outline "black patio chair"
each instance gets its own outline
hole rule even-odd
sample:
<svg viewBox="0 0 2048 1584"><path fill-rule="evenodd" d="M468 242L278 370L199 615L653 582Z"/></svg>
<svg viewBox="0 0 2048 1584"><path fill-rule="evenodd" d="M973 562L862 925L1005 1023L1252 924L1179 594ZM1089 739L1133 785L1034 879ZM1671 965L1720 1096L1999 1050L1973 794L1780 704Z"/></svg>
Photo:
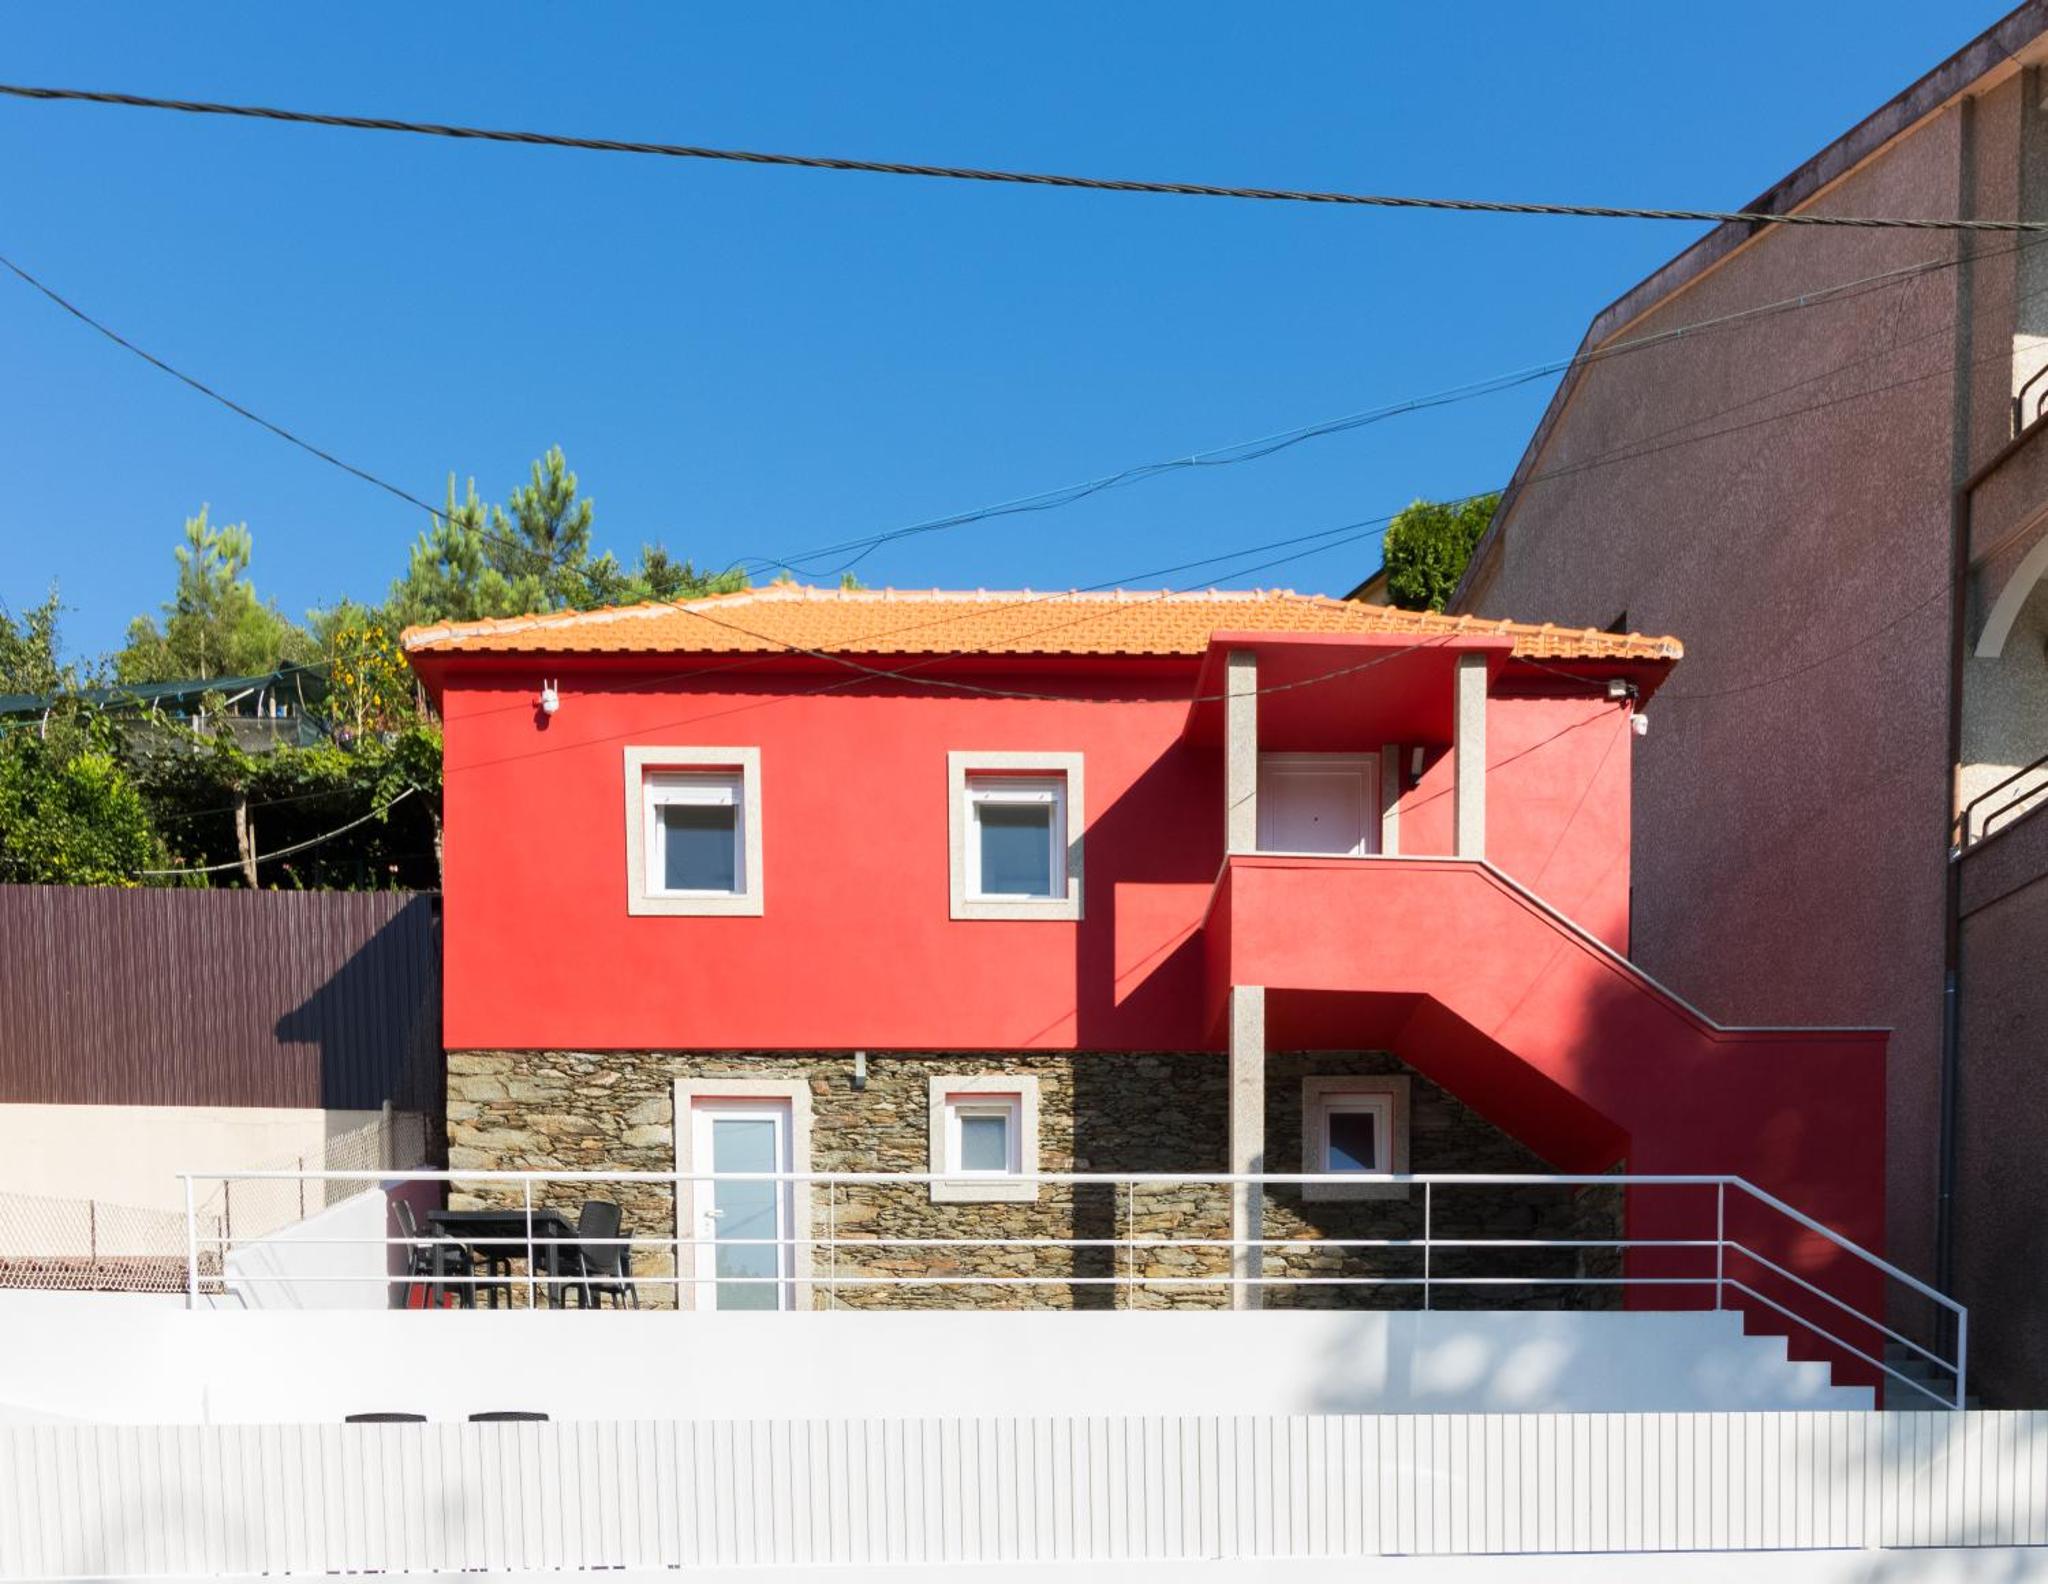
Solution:
<svg viewBox="0 0 2048 1584"><path fill-rule="evenodd" d="M630 1248L622 1239L622 1212L618 1203L593 1199L582 1206L577 1224L578 1242L560 1251L562 1271L581 1307L602 1307L604 1298L610 1297L616 1306L639 1308L637 1289L632 1279Z"/></svg>
<svg viewBox="0 0 2048 1584"><path fill-rule="evenodd" d="M451 1284L460 1307L475 1308L475 1283L467 1280L452 1284L439 1280L446 1277L473 1277L475 1264L469 1249L447 1238L423 1239L410 1204L400 1197L392 1200L394 1217L406 1247L409 1288L407 1296L408 1308L415 1293L423 1295L425 1307L438 1308Z"/></svg>
<svg viewBox="0 0 2048 1584"><path fill-rule="evenodd" d="M511 1410L474 1412L467 1416L470 1423L512 1423L547 1422L550 1417L546 1412Z"/></svg>
<svg viewBox="0 0 2048 1584"><path fill-rule="evenodd" d="M407 1424L428 1422L425 1414L402 1412L369 1412L346 1415L343 1422L347 1424Z"/></svg>

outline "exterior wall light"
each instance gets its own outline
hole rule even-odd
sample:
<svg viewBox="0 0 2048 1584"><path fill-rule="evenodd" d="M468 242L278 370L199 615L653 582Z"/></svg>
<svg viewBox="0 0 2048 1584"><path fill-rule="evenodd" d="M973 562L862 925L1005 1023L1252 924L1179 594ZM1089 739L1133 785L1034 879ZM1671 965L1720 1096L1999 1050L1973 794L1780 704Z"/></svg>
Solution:
<svg viewBox="0 0 2048 1584"><path fill-rule="evenodd" d="M1640 713L1634 713L1631 718L1631 729L1637 737L1646 737L1649 724L1647 715Z"/></svg>
<svg viewBox="0 0 2048 1584"><path fill-rule="evenodd" d="M544 715L551 716L557 712L560 703L557 684L551 680L543 683L539 696L538 707Z"/></svg>

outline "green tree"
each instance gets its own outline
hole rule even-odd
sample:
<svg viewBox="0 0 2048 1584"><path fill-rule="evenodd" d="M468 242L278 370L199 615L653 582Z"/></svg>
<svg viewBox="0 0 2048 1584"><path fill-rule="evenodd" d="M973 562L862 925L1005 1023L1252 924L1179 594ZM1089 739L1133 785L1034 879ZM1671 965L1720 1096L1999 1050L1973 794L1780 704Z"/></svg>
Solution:
<svg viewBox="0 0 2048 1584"><path fill-rule="evenodd" d="M510 580L536 579L549 594L552 607L575 603L576 590L570 569L583 569L589 561L594 502L579 494L578 477L568 469L562 447L556 446L531 464L529 484L514 490L506 508L492 508L492 538L487 553L493 565Z"/></svg>
<svg viewBox="0 0 2048 1584"><path fill-rule="evenodd" d="M166 882L166 876L145 876L144 871L172 868L137 786L116 753L114 734L102 719L54 732L32 723L10 723L0 730L0 883L127 885Z"/></svg>
<svg viewBox="0 0 2048 1584"><path fill-rule="evenodd" d="M176 548L178 571L174 598L163 606L163 623L140 615L130 624L125 645L113 661L119 681L139 683L260 674L288 662L309 663L318 658L313 638L259 598L247 574L253 555L253 540L246 524L211 526L205 506L198 516L185 523L185 543Z"/></svg>
<svg viewBox="0 0 2048 1584"><path fill-rule="evenodd" d="M1498 491L1454 502L1415 501L1394 518L1383 539L1383 561L1387 574L1388 596L1392 604L1405 609L1443 611L1500 500Z"/></svg>
<svg viewBox="0 0 2048 1584"><path fill-rule="evenodd" d="M76 685L75 670L59 661L58 627L61 605L54 587L44 601L17 616L0 603L0 694L46 695L68 690Z"/></svg>
<svg viewBox="0 0 2048 1584"><path fill-rule="evenodd" d="M700 572L689 559L677 561L664 546L657 542L643 544L638 565L629 585L632 599L640 601L670 602L735 591L748 586L745 574L736 568L718 573Z"/></svg>
<svg viewBox="0 0 2048 1584"><path fill-rule="evenodd" d="M393 583L386 611L394 627L693 597L747 586L741 572L705 573L656 544L643 544L637 566L629 567L609 551L591 554L594 507L558 445L531 464L528 482L514 490L504 507L482 505L473 478L459 500L451 475L446 512L413 545L406 574Z"/></svg>
<svg viewBox="0 0 2048 1584"><path fill-rule="evenodd" d="M406 573L392 584L387 609L394 624L400 627L450 620L461 621L526 613L544 608L544 587L537 577L515 582L493 562L488 513L478 497L474 479L469 480L466 496L458 500L454 476L450 475L445 513L412 545Z"/></svg>

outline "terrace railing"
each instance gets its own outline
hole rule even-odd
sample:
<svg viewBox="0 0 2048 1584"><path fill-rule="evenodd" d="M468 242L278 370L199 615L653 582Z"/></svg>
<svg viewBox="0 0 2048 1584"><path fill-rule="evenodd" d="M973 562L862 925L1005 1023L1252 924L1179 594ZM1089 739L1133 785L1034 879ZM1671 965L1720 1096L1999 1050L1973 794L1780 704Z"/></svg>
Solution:
<svg viewBox="0 0 2048 1584"><path fill-rule="evenodd" d="M388 1275L399 1303L412 1250L447 1244L444 1234L355 1236L291 1229L290 1250L359 1249L366 1264L343 1269L323 1253L298 1270L275 1258L244 1263L235 1256L259 1245L274 1256L287 1244L237 1236L201 1210L219 1185L243 1181L337 1183L465 1201L510 1212L522 1234L462 1238L478 1257L470 1274L434 1274L428 1285L532 1309L574 1295L572 1249L598 1243L629 1253L633 1284L684 1309L767 1288L766 1308L818 1308L887 1307L967 1308L957 1294L998 1288L1009 1305L1065 1298L1074 1307L1149 1307L1301 1302L1378 1307L1488 1307L1487 1296L1570 1306L1732 1310L1870 1383L1882 1382L1923 1406L1965 1407L1969 1320L1963 1305L1739 1176L1470 1173L1336 1174L1033 1173L1005 1180L1035 1184L1051 1201L1003 1207L1070 1234L989 1235L975 1205L930 1202L933 1183L960 1184L958 1175L895 1172L293 1171L185 1172L187 1302L198 1308L266 1284L355 1283ZM1373 1219L1401 1223L1385 1236L1273 1236L1261 1207L1311 1189L1391 1194L1398 1205ZM1475 1218L1452 1207L1465 1196L1512 1191L1527 1200L1549 1190L1612 1198L1611 1235L1597 1235L1602 1214L1567 1216L1569 1235L1473 1233ZM707 1190L735 1184L774 1185L775 1224L756 1236L692 1233L676 1215L705 1226ZM618 1237L589 1240L546 1233L549 1198L623 1200L628 1218ZM1912 1328L1953 1342L1928 1346L1893 1318L1903 1307L1937 1322ZM635 1207L653 1203L674 1231L634 1229ZM1349 1205L1311 1203L1317 1219L1340 1221ZM1231 1233L1233 1202L1257 1235ZM904 1302L912 1291L941 1299L928 1305Z"/></svg>

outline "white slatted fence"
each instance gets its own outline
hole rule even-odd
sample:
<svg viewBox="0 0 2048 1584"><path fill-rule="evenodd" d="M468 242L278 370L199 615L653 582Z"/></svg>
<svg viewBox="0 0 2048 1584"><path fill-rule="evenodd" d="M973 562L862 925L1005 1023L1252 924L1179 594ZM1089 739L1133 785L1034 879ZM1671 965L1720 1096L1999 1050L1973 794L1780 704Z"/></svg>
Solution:
<svg viewBox="0 0 2048 1584"><path fill-rule="evenodd" d="M1811 1548L2048 1545L2048 1413L1975 1412L632 1421L492 1425L0 1427L0 1576L65 1578L238 1573L294 1574L826 1564L868 1565Z"/></svg>

